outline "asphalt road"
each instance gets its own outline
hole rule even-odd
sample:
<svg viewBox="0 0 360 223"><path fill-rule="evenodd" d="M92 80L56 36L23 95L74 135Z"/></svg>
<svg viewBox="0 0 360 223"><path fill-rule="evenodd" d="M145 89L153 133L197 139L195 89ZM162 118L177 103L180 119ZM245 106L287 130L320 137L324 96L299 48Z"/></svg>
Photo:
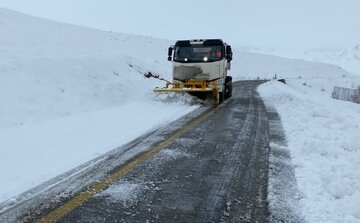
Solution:
<svg viewBox="0 0 360 223"><path fill-rule="evenodd" d="M268 161L269 151L269 130L266 109L255 88L262 82L246 81L235 83L233 97L220 106L210 117L187 132L152 157L141 164L114 183L111 186L61 218L58 222L265 222L269 215L267 204Z"/></svg>
<svg viewBox="0 0 360 223"><path fill-rule="evenodd" d="M0 206L0 220L6 222L37 222L42 219L46 222L192 222L267 222L270 216L267 200L267 194L269 163L269 115L256 89L263 81L241 81L233 84L233 97L214 109L205 106L180 120L175 121L163 128L145 135L133 141L58 177L19 196L19 201L13 204ZM51 214L56 217L50 219Z"/></svg>

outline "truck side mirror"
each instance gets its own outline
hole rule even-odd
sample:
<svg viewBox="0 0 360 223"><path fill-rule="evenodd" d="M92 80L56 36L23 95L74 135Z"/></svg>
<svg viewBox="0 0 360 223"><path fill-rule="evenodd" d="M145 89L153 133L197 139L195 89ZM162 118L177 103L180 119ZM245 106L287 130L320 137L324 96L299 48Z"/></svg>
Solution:
<svg viewBox="0 0 360 223"><path fill-rule="evenodd" d="M226 57L225 57L228 61L229 63L232 59L232 56L230 55L226 55Z"/></svg>
<svg viewBox="0 0 360 223"><path fill-rule="evenodd" d="M172 60L172 56L173 48L172 46L168 48L168 61L171 61Z"/></svg>
<svg viewBox="0 0 360 223"><path fill-rule="evenodd" d="M229 63L232 59L233 52L232 51L231 46L227 45L229 46L226 46L226 54L225 58L226 58Z"/></svg>

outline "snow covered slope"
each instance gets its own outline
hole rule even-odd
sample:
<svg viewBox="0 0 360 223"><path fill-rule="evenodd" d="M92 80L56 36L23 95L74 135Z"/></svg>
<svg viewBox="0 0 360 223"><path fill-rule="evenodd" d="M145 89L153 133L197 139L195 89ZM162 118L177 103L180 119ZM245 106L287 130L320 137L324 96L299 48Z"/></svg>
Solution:
<svg viewBox="0 0 360 223"><path fill-rule="evenodd" d="M195 108L180 102L171 104L161 103L155 100L152 91L153 86L164 84L156 80L144 79L142 73L149 70L170 76L170 69L167 57L168 41L139 36L134 36L102 31L50 21L25 15L4 9L0 9L0 161L0 202L20 193L129 141L159 125L191 111Z"/></svg>
<svg viewBox="0 0 360 223"><path fill-rule="evenodd" d="M360 44L356 45L347 49L325 49L309 50L302 53L298 52L293 52L287 55L287 57L301 58L314 61L323 62L334 64L336 64L342 67L352 73L360 76Z"/></svg>
<svg viewBox="0 0 360 223"><path fill-rule="evenodd" d="M272 79L275 77L279 78L284 78L289 82L297 83L298 86L306 86L310 93L324 95L330 98L334 86L339 86L351 88L356 88L360 83L359 81L360 77L352 74L337 65L315 62L306 61L301 59L292 59L275 56L256 53L248 52L237 49L234 49L234 55L237 55L232 63L232 73L235 79ZM305 93L307 92L303 91L301 92Z"/></svg>
<svg viewBox="0 0 360 223"><path fill-rule="evenodd" d="M293 50L266 49L260 48L252 48L247 47L241 48L244 50L253 52L279 56L288 58L303 59L309 61L327 63L340 66L349 72L356 75L360 76L360 46L359 44L352 47L341 49L343 48L327 48L315 49Z"/></svg>
<svg viewBox="0 0 360 223"><path fill-rule="evenodd" d="M17 13L4 9L0 9L0 65L1 83L0 94L5 102L0 104L0 129L15 125L19 125L30 122L36 122L83 112L93 111L118 106L135 98L144 97L150 92L152 87L160 83L153 80L144 80L137 70L142 72L146 69L169 75L169 64L166 60L166 52L169 42L162 40L139 36L133 36L96 30L44 20Z"/></svg>

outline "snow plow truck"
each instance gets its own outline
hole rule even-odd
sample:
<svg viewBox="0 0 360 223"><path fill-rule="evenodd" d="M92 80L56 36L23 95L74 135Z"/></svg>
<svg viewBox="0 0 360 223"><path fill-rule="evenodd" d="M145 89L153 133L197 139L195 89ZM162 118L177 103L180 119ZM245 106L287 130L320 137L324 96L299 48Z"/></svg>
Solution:
<svg viewBox="0 0 360 223"><path fill-rule="evenodd" d="M207 98L211 97L215 100L216 104L220 104L226 99L232 97L232 77L227 75L227 71L230 70L232 57L233 53L230 45L227 44L220 39L199 39L197 40L180 40L175 43L175 45L170 46L168 50L168 61L172 61L172 82L167 81L166 86L161 88L158 87L153 90L156 92L173 92L188 93L199 98L204 100Z"/></svg>

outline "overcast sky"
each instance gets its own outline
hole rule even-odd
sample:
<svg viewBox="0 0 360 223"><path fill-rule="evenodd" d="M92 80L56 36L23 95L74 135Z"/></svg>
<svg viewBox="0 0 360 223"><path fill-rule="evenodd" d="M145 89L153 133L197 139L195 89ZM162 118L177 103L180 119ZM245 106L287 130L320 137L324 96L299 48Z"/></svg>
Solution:
<svg viewBox="0 0 360 223"><path fill-rule="evenodd" d="M8 8L26 13L59 21L91 27L109 31L150 36L176 40L177 39L210 38L221 38L235 46L245 46L279 48L295 48L336 47L350 47L360 43L360 0L227 0L198 0L194 1L186 0L0 0L0 7Z"/></svg>

